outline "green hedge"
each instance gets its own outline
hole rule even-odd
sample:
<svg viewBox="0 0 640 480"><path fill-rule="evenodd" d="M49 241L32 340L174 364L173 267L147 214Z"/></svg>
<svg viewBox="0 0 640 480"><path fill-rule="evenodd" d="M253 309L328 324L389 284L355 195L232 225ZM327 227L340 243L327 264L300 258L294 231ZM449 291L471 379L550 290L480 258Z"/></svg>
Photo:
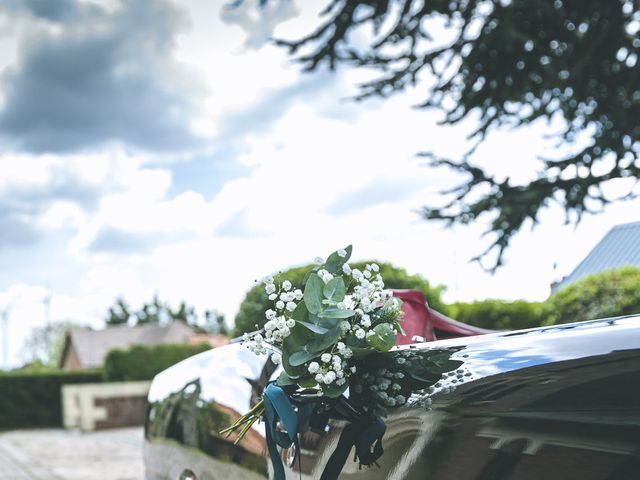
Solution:
<svg viewBox="0 0 640 480"><path fill-rule="evenodd" d="M510 302L490 299L468 303L455 303L449 306L449 315L458 321L483 328L497 330L513 330L537 327L547 323L547 311L543 303L520 300Z"/></svg>
<svg viewBox="0 0 640 480"><path fill-rule="evenodd" d="M581 321L640 313L640 269L633 267L622 267L587 276L557 291L544 302L529 302L521 300L511 302L499 300L487 300L468 303L456 303L449 306L448 312L451 317L461 322L489 329L512 330Z"/></svg>
<svg viewBox="0 0 640 480"><path fill-rule="evenodd" d="M547 324L557 324L640 313L640 269L633 267L622 267L587 276L573 283L566 286L555 293L544 303L548 313Z"/></svg>
<svg viewBox="0 0 640 480"><path fill-rule="evenodd" d="M0 430L20 428L31 428L62 427L61 389L63 385L81 383L93 383L102 381L102 372L83 372L79 373L71 372L45 372L39 373L7 372L0 375Z"/></svg>
<svg viewBox="0 0 640 480"><path fill-rule="evenodd" d="M169 367L187 358L212 348L207 344L202 343L193 345L177 344L167 344L152 346L135 345L127 349L113 349L107 355L104 366L104 381L126 381L151 380L155 375Z"/></svg>

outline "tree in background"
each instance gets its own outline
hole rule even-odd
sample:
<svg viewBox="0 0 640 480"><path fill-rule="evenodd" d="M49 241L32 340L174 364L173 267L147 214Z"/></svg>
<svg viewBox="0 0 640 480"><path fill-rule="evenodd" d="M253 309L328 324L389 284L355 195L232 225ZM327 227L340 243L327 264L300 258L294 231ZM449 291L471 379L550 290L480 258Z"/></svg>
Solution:
<svg viewBox="0 0 640 480"><path fill-rule="evenodd" d="M54 322L41 327L33 328L25 341L22 351L23 357L23 361L34 366L41 366L44 368L54 368L58 366L62 355L66 333L71 329L80 326L76 323L70 321Z"/></svg>
<svg viewBox="0 0 640 480"><path fill-rule="evenodd" d="M152 301L143 305L135 314L136 320L136 324L144 325L145 324L159 324L163 320L167 318L166 314L168 313L169 308L167 304L160 302L157 295L155 295Z"/></svg>
<svg viewBox="0 0 640 480"><path fill-rule="evenodd" d="M207 310L204 315L205 319L204 324L199 326L207 333L223 335L229 335L229 330L226 324L225 320L225 316L220 312L216 310Z"/></svg>
<svg viewBox="0 0 640 480"><path fill-rule="evenodd" d="M422 276L409 274L406 270L388 263L374 260L363 262L356 262L350 263L351 267L363 270L367 263L377 263L380 268L380 272L387 288L396 289L411 289L421 291L432 308L446 313L446 307L441 298L444 287L443 285L433 286ZM231 336L239 336L246 332L250 332L262 327L266 321L264 313L271 305L262 283L257 282L247 293L240 305L239 310L235 318L235 323ZM305 274L315 265L305 265L292 268L279 274L283 279L287 279L292 283L293 287L302 289Z"/></svg>
<svg viewBox="0 0 640 480"><path fill-rule="evenodd" d="M127 324L132 316L132 314L128 305L122 297L118 297L113 306L109 307L107 317L105 321L107 325L118 325Z"/></svg>
<svg viewBox="0 0 640 480"><path fill-rule="evenodd" d="M640 72L637 59L640 54L640 3L636 0L406 0L330 0L323 14L323 20L309 33L296 40L278 40L309 72L341 65L378 71L380 75L360 85L359 101L369 97L387 97L418 85L426 93L421 108L442 111L441 125L455 125L467 119L477 119L478 127L470 136L472 147L461 159L440 158L435 152L423 153L437 166L445 166L466 174L468 180L448 192L445 206L423 208L424 218L466 225L481 218L490 218L491 245L476 257L477 261L495 253L489 268L494 270L503 264L503 254L513 236L526 224L536 224L541 210L553 202L563 206L568 220L578 222L585 213L597 212L608 202L635 197L633 181L620 183L620 179L640 179ZM560 121L563 125L557 139L567 154L541 159L541 169L532 181L522 184L494 177L472 161L475 150L492 130L526 126L540 119ZM602 187L617 180L616 196L605 194ZM442 24L454 35L452 41L442 41ZM236 0L231 6L238 6L243 0Z"/></svg>
<svg viewBox="0 0 640 480"><path fill-rule="evenodd" d="M201 332L208 333L224 334L228 333L224 315L216 310L206 310L202 316L198 315L195 308L182 301L177 308L173 309L169 303L161 301L155 294L153 300L143 304L139 310L132 312L129 306L122 297L117 298L113 306L109 307L105 321L107 326L124 325L168 324L175 321L181 322Z"/></svg>

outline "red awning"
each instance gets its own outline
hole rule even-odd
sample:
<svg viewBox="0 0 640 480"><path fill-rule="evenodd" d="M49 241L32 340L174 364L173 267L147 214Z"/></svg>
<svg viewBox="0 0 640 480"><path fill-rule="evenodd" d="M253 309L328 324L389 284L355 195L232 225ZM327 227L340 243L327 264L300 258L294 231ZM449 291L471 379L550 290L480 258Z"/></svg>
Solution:
<svg viewBox="0 0 640 480"><path fill-rule="evenodd" d="M396 345L405 345L422 341L432 341L440 339L480 335L493 332L492 331L465 324L454 320L429 307L424 296L421 292L410 290L394 290L394 296L401 299L403 303L404 318L402 324L407 336L397 335ZM415 336L425 340L413 340Z"/></svg>

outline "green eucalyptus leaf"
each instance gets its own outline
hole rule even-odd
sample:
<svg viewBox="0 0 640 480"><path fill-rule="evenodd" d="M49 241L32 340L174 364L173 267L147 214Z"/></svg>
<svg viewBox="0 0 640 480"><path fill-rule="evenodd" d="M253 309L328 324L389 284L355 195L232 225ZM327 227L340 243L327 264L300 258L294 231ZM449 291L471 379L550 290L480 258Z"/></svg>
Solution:
<svg viewBox="0 0 640 480"><path fill-rule="evenodd" d="M319 334L323 334L327 332L328 330L329 329L314 323L303 321L298 320L297 322L313 332Z"/></svg>
<svg viewBox="0 0 640 480"><path fill-rule="evenodd" d="M325 269L330 273L334 274L335 273L341 271L343 265L348 261L351 256L352 250L352 246L350 245L344 249L346 252L346 256L342 257L338 255L337 251L332 253L328 258L323 267Z"/></svg>
<svg viewBox="0 0 640 480"><path fill-rule="evenodd" d="M328 385L322 385L323 396L331 398L336 398L340 396L345 392L348 387L348 382L346 382L340 386L335 383Z"/></svg>
<svg viewBox="0 0 640 480"><path fill-rule="evenodd" d="M328 282L324 287L323 292L325 298L331 302L336 303L342 302L345 299L346 289L344 281L341 277L335 277Z"/></svg>
<svg viewBox="0 0 640 480"><path fill-rule="evenodd" d="M336 343L341 333L341 329L337 326L332 329L321 335L314 335L314 338L308 343L307 348L308 350L313 352L320 353L329 347Z"/></svg>
<svg viewBox="0 0 640 480"><path fill-rule="evenodd" d="M289 360L292 355L300 351L308 351L308 343L317 335L301 325L296 324L291 330L290 335L283 340L282 349L282 365L286 373L292 378L297 378L308 373L303 366L291 364Z"/></svg>
<svg viewBox="0 0 640 480"><path fill-rule="evenodd" d="M309 317L309 313L307 308L305 302L299 302L296 307L291 314L291 318L300 322L304 322L308 321Z"/></svg>
<svg viewBox="0 0 640 480"><path fill-rule="evenodd" d="M316 316L313 316L313 318L310 317L310 321L315 324L320 326L328 330L338 326L340 322L340 318L328 318Z"/></svg>
<svg viewBox="0 0 640 480"><path fill-rule="evenodd" d="M384 352L388 351L395 345L396 339L396 334L393 328L388 323L384 323L375 326L373 329L374 333L366 338L368 344L377 350Z"/></svg>
<svg viewBox="0 0 640 480"><path fill-rule="evenodd" d="M297 384L296 380L288 376L286 372L283 371L279 376L277 380L277 385L280 386L286 386L295 385Z"/></svg>
<svg viewBox="0 0 640 480"><path fill-rule="evenodd" d="M289 363L294 367L300 366L309 361L319 356L319 353L315 351L305 350L301 350L294 353L289 356Z"/></svg>
<svg viewBox="0 0 640 480"><path fill-rule="evenodd" d="M307 280L304 291L304 302L309 313L318 314L322 308L322 304L324 283L320 277L316 274L312 273Z"/></svg>
<svg viewBox="0 0 640 480"><path fill-rule="evenodd" d="M317 314L320 318L343 319L349 318L355 315L355 313L353 310L343 309L339 309L335 307L330 307Z"/></svg>
<svg viewBox="0 0 640 480"><path fill-rule="evenodd" d="M306 388L311 388L316 386L317 382L312 378L306 378L298 380L298 383L301 387Z"/></svg>

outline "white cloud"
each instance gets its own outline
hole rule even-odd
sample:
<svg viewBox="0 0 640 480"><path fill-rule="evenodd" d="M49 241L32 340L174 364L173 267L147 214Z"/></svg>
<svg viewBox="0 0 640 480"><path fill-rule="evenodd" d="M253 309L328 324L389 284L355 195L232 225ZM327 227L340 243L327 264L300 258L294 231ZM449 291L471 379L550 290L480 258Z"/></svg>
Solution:
<svg viewBox="0 0 640 480"><path fill-rule="evenodd" d="M431 170L414 153L425 150L455 157L465 152L471 122L455 127L437 127L438 115L409 109L421 97L418 90L389 100L355 105L340 99L354 90L352 80L360 74L348 73L334 78L304 77L290 65L284 52L269 45L253 51L241 48L245 39L243 31L219 21L219 3L202 0L189 4L193 29L176 38L175 57L206 78L213 94L204 93L201 102L211 116L200 127L218 135L214 161L240 164L244 167L228 177L223 169L215 170L216 195L182 188L175 191L175 178L186 163L124 150L111 144L89 153L69 155L0 155L0 222L30 227L37 244L12 243L10 253L0 252L0 305L16 296L11 316L14 362L16 350L30 328L43 323L42 296L53 286L52 320L70 319L98 326L113 298L123 295L135 308L155 294L175 304L184 300L200 309L219 308L231 321L243 296L257 277L304 262L353 242L356 259L375 258L392 262L448 287L448 300L493 297L543 299L554 276L553 263L558 263L557 277L568 272L612 225L637 219L638 202L612 205L603 216L587 217L577 229L562 225L563 213L555 209L545 211L539 228L519 234L507 254L508 265L492 277L467 260L487 246L483 224L446 230L440 224L422 222L416 210L425 203L438 201L438 192L463 179L443 169ZM523 181L538 168L537 156L549 152L551 143L543 138L550 128L541 123L527 129L493 134L477 152L477 159L496 173ZM280 24L275 33L293 34L314 15L306 7L301 18ZM22 217L13 216L18 203Z"/></svg>

